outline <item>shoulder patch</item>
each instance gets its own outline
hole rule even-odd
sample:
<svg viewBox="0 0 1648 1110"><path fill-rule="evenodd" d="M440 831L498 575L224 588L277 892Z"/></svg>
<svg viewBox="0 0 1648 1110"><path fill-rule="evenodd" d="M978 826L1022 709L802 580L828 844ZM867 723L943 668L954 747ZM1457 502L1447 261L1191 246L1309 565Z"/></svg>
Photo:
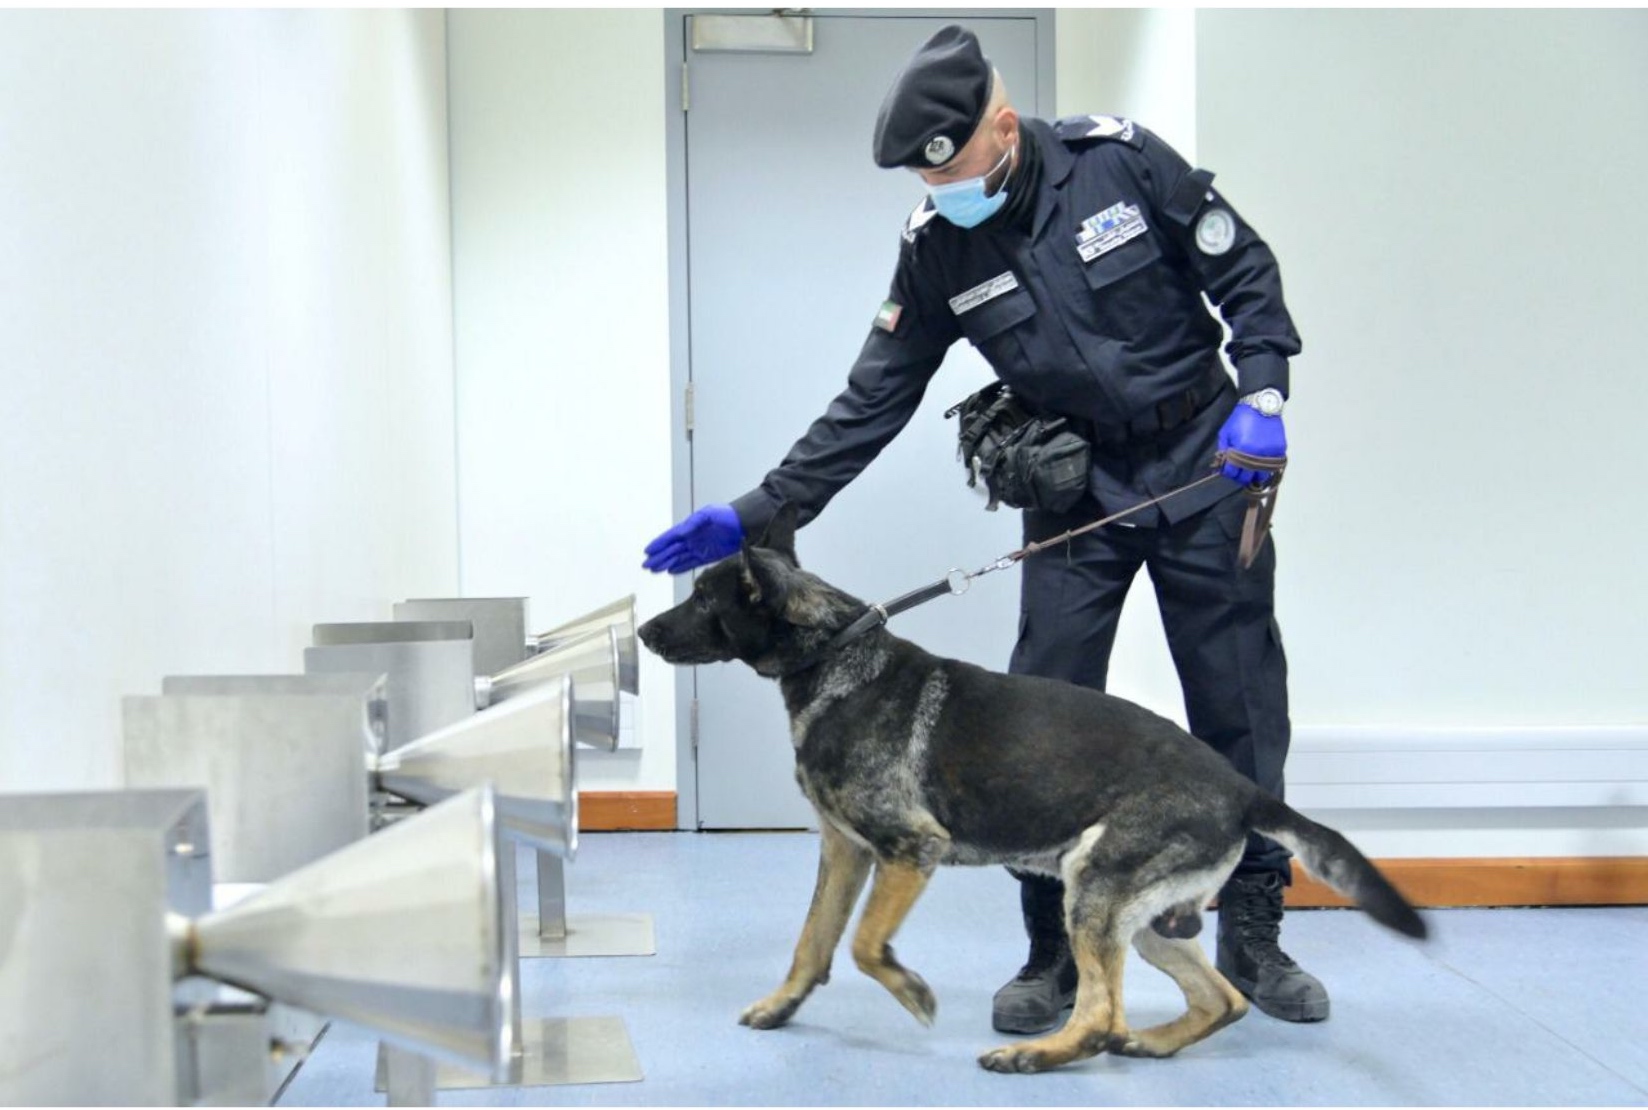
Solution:
<svg viewBox="0 0 1648 1110"><path fill-rule="evenodd" d="M914 243L917 232L937 215L937 210L932 205L930 198L924 198L908 218L902 232L902 238L907 243Z"/></svg>
<svg viewBox="0 0 1648 1110"><path fill-rule="evenodd" d="M897 327L903 311L903 306L891 300L884 301L873 321L873 326L890 334L896 333Z"/></svg>
<svg viewBox="0 0 1648 1110"><path fill-rule="evenodd" d="M1130 119L1105 115L1083 115L1063 118L1054 123L1054 130L1059 139L1067 144L1075 145L1104 140L1118 141L1140 149L1143 144L1141 129Z"/></svg>

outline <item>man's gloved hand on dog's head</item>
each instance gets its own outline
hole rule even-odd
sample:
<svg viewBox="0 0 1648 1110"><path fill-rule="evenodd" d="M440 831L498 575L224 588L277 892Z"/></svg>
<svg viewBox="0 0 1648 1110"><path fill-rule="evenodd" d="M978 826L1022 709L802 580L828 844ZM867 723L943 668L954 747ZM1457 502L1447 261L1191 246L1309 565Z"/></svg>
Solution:
<svg viewBox="0 0 1648 1110"><path fill-rule="evenodd" d="M696 510L684 520L661 534L646 546L644 568L656 572L682 573L717 561L738 551L744 539L744 530L735 510L728 504L710 504Z"/></svg>

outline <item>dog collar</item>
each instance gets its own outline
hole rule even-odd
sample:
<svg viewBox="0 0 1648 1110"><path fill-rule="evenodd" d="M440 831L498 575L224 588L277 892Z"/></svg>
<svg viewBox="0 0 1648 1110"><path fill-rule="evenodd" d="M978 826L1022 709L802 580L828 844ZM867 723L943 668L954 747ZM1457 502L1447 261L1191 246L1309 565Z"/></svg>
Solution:
<svg viewBox="0 0 1648 1110"><path fill-rule="evenodd" d="M835 636L828 644L828 650L833 651L845 646L871 630L886 623L891 614L885 606L873 603L862 615Z"/></svg>
<svg viewBox="0 0 1648 1110"><path fill-rule="evenodd" d="M953 572L950 576L884 603L871 604L865 612L833 638L828 645L828 650L836 650L857 639L869 631L886 623L890 617L943 595L962 592L956 588L955 575L960 572Z"/></svg>

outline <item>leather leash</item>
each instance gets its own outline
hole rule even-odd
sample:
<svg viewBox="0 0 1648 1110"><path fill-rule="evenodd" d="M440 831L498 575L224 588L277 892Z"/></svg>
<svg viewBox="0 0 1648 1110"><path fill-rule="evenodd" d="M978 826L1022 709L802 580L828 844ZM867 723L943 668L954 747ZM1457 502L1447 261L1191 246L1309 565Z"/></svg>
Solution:
<svg viewBox="0 0 1648 1110"><path fill-rule="evenodd" d="M973 579L1009 567L1031 556L1223 477L1217 471L1153 498L1048 539L1034 542L997 559L970 573L953 568L944 578L885 603L871 604L867 611L830 641L827 650L833 650L887 622L892 616L946 594L959 595L967 591ZM1217 469L1230 462L1243 469L1271 471L1266 482L1242 488L1249 500L1238 548L1238 562L1243 569L1250 567L1267 537L1280 481L1286 466L1286 458L1254 455L1230 449L1217 453L1211 465Z"/></svg>

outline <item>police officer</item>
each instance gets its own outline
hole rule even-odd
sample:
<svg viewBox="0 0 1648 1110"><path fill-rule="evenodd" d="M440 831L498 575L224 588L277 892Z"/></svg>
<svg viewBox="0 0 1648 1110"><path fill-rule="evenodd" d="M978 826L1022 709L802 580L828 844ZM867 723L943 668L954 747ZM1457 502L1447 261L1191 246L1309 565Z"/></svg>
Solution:
<svg viewBox="0 0 1648 1110"><path fill-rule="evenodd" d="M1279 458L1286 450L1281 411L1289 386L1288 359L1300 350L1271 250L1210 182L1158 137L1130 120L1088 115L1048 122L1019 117L973 33L952 24L928 39L897 77L877 116L873 152L878 165L917 173L928 193L906 222L891 287L842 392L760 485L729 504L706 505L647 545L646 568L679 573L731 554L788 500L806 523L865 468L910 419L950 345L965 337L1018 396L1042 411L1067 417L1092 443L1089 491L1069 512L1025 511L1024 539L1046 539L1204 476L1220 448ZM1260 785L1280 796L1290 735L1283 647L1273 613L1274 543L1266 543L1247 570L1237 564L1244 486L1270 477L1226 463L1224 477L1075 539L1066 551L1022 561L1020 630L1009 669L1103 688L1123 599L1140 566L1149 567L1192 731ZM1278 942L1289 855L1278 844L1255 836L1220 897L1216 966L1261 1010L1288 1021L1323 1020L1330 1004L1323 986L1282 951ZM1062 919L1062 883L1017 871L1030 950L1025 966L995 995L993 1021L999 1031L1029 1033L1051 1028L1073 999L1076 975ZM1223 331L1201 298L1205 292L1229 326L1236 387L1218 356Z"/></svg>

